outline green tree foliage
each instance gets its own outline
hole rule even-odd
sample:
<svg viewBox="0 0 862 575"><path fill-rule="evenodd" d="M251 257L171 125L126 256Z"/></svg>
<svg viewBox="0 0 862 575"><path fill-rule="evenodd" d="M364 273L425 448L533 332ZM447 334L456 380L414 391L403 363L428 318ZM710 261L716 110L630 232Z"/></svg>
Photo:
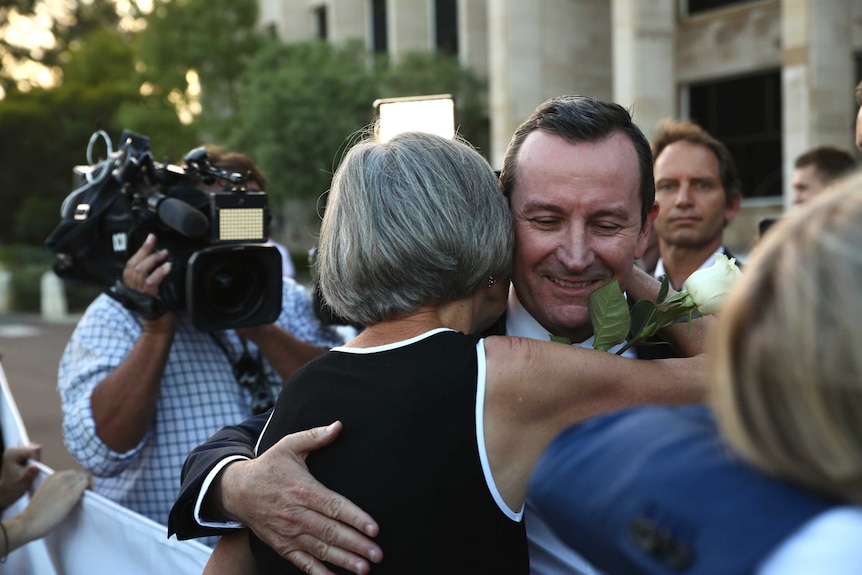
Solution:
<svg viewBox="0 0 862 575"><path fill-rule="evenodd" d="M70 45L65 55L62 67L64 84L96 85L127 83L131 86L134 79L135 55L126 35L111 27L100 27L92 30Z"/></svg>
<svg viewBox="0 0 862 575"><path fill-rule="evenodd" d="M256 26L258 15L258 0L188 0L181 2L169 0L156 0L153 11L146 19L147 25L138 38L138 53L143 66L140 80L152 87L154 95L160 98L185 94L188 88L187 72L194 69L199 78L202 90L199 96L202 104L202 127L207 128L225 118L230 118L238 110L243 74L248 61L257 51L262 37Z"/></svg>
<svg viewBox="0 0 862 575"><path fill-rule="evenodd" d="M7 95L19 88L14 78L14 68L30 63L36 63L55 72L60 71L71 47L80 39L96 29L105 28L118 30L120 20L114 0L92 0L85 2L51 3L44 0L0 0L0 86ZM10 34L8 27L16 17L32 18L38 14L42 16L47 15L53 18L51 33L54 40L53 46L34 46L26 43L20 44L9 41ZM140 14L136 2L132 0L129 4L130 17ZM36 87L27 85L28 81L23 81L24 88Z"/></svg>
<svg viewBox="0 0 862 575"><path fill-rule="evenodd" d="M155 0L152 12L143 17L146 25L135 38L136 71L135 84L142 87L146 97L125 103L118 110L116 121L125 128L150 138L152 150L158 159L179 163L184 154L202 143L202 134L222 133L222 124L233 116L238 108L238 96L246 63L258 49L259 37L255 25L258 13L256 0ZM188 83L190 70L196 74L200 84L200 93L191 93L197 87ZM181 122L177 112L181 108L194 115Z"/></svg>
<svg viewBox="0 0 862 575"><path fill-rule="evenodd" d="M122 128L115 123L114 116L121 105L140 98L130 81L133 68L133 55L124 38L113 29L96 28L72 44L65 55L66 82L53 89L33 89L27 92L12 91L0 103L0 131L5 135L0 141L0 180L6 184L0 188L0 200L6 208L0 212L0 241L41 244L59 220L59 209L63 199L74 187L72 172L73 166L87 163L86 150L91 135L98 130L103 130L116 140ZM103 145L102 156L93 159L104 159L105 149Z"/></svg>
<svg viewBox="0 0 862 575"><path fill-rule="evenodd" d="M118 132L113 123L113 114L120 104L130 97L127 90L108 87L87 87L76 84L48 90L37 89L29 92L25 97L15 94L0 102L0 131L5 135L0 141L0 179L4 184L0 189L0 200L5 208L0 211L0 242L42 243L50 231L59 220L59 209L63 199L73 188L72 167L87 163L86 154L87 144L94 131L104 128L109 134Z"/></svg>
<svg viewBox="0 0 862 575"><path fill-rule="evenodd" d="M152 93L145 96L140 93L141 79L137 71L138 55L135 44L114 28L101 28L90 33L70 48L63 66L63 86L77 85L98 87L103 86L112 86L120 100L110 107L112 111L109 135L117 146L123 130L129 130L150 138L153 153L159 159L175 161L198 143L197 127L183 125L177 116L177 109L164 98Z"/></svg>
<svg viewBox="0 0 862 575"><path fill-rule="evenodd" d="M371 101L377 96L376 75L366 65L364 52L355 46L335 47L321 42L285 44L271 39L249 65L245 83L246 88L241 113L236 115L231 129L225 135L225 147L243 151L253 157L268 176L271 197L276 200L292 197L315 198L328 189L337 155L350 134L367 125L372 119Z"/></svg>
<svg viewBox="0 0 862 575"><path fill-rule="evenodd" d="M187 152L199 145L200 139L197 125L185 125L180 122L175 109L155 97L148 97L122 102L115 113L115 124L120 127L149 138L151 151L156 159L163 162L178 163Z"/></svg>
<svg viewBox="0 0 862 575"><path fill-rule="evenodd" d="M0 87L3 93L8 93L16 89L16 83L10 65L21 64L31 61L38 61L49 60L45 64L49 67L52 54L46 54L41 51L34 54L32 48L8 41L10 22L14 16L33 17L38 0L0 0Z"/></svg>
<svg viewBox="0 0 862 575"><path fill-rule="evenodd" d="M319 42L288 44L270 40L250 64L243 85L245 89L240 113L236 115L230 129L223 134L225 146L243 151L253 157L267 175L272 198L277 201L289 198L317 198L329 188L331 176L352 135L373 121L373 101L378 98L450 93L455 94L462 133L478 147L488 139L482 104L484 83L459 65L455 58L430 55L411 55L395 66L385 59L373 60L359 43L339 47Z"/></svg>

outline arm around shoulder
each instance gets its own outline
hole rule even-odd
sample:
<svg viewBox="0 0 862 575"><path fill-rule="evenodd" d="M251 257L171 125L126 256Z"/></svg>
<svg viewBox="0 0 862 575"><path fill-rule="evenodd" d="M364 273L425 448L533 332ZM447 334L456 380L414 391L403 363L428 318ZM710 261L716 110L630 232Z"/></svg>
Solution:
<svg viewBox="0 0 862 575"><path fill-rule="evenodd" d="M323 561L339 566L358 574L368 573L371 562L381 561L382 551L373 540L379 529L373 518L347 499L323 486L308 471L304 460L309 453L334 441L341 429L341 424L337 422L332 425L287 435L258 458L229 462L215 478L205 500L208 513L239 522L248 527L282 556L307 572L313 567L320 575L331 575ZM193 506L200 492L192 487L202 485L202 476L213 470L224 457L213 457L211 453L205 457L209 463L185 464L183 490L171 513L169 521L170 529L202 528L193 518ZM246 443L255 425L263 426L259 415L256 421L247 420L245 430L233 429L234 450L253 450L254 443ZM200 446L197 455L214 450ZM207 444L214 444L219 432ZM269 414L263 414L264 423Z"/></svg>
<svg viewBox="0 0 862 575"><path fill-rule="evenodd" d="M254 449L256 442L270 415L271 411L256 415L237 425L227 426L218 431L204 443L194 448L184 462L181 474L181 486L177 499L170 512L168 520L169 535L176 533L179 539L183 539L222 534L225 530L212 526L205 526L200 524L195 516L195 510L198 500L203 499L202 507L213 522L228 523L231 519L221 508L221 500L213 501L212 496L205 487L207 477L227 458L250 459L254 457ZM209 488L218 487L217 481L213 481Z"/></svg>

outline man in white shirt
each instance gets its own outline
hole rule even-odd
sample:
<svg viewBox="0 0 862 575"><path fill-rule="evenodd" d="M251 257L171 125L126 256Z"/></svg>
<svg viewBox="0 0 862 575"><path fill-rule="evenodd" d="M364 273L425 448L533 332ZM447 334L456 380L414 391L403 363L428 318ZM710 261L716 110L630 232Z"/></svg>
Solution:
<svg viewBox="0 0 862 575"><path fill-rule="evenodd" d="M655 232L658 236L660 257L653 272L656 277L666 276L675 290L682 289L686 280L694 271L712 266L718 252L733 257L723 245L723 231L739 210L742 198L741 186L734 160L725 146L693 122L669 119L660 123L652 142L656 196L660 209L655 222Z"/></svg>
<svg viewBox="0 0 862 575"><path fill-rule="evenodd" d="M566 337L579 346L592 347L593 336L588 309L589 295L598 287L616 279L625 287L635 260L644 255L649 243L650 230L657 213L651 171L652 160L648 143L627 112L620 107L583 98L563 97L544 102L517 130L507 150L501 174L502 191L509 197L515 223L516 242L510 298L505 317L505 334L540 339L549 334ZM538 575L595 573L592 567L575 552L559 540L533 508L528 495L525 519L530 549L531 573Z"/></svg>

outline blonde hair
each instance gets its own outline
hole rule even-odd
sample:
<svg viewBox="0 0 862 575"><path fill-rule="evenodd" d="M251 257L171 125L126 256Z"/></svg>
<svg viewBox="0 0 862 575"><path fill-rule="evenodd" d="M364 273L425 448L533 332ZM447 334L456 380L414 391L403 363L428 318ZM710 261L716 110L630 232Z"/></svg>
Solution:
<svg viewBox="0 0 862 575"><path fill-rule="evenodd" d="M733 450L761 470L827 494L862 504L862 174L857 172L836 186L834 194L821 195L780 220L754 251L741 278L728 297L710 342L713 361L710 394L721 431Z"/></svg>

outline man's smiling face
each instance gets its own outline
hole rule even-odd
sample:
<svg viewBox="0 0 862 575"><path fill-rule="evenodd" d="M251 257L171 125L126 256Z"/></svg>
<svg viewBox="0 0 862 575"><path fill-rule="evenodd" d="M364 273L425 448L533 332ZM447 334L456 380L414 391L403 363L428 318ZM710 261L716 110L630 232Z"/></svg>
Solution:
<svg viewBox="0 0 862 575"><path fill-rule="evenodd" d="M517 180L511 194L511 205L515 226L515 250L512 282L520 301L536 320L551 333L581 342L592 334L588 310L589 295L600 286L617 279L624 289L632 273L633 262L642 255L647 245L648 232L657 211L655 206L644 226L641 222L640 178L637 154L631 140L619 131L598 142L573 144L558 136L537 129L525 139L517 158Z"/></svg>

